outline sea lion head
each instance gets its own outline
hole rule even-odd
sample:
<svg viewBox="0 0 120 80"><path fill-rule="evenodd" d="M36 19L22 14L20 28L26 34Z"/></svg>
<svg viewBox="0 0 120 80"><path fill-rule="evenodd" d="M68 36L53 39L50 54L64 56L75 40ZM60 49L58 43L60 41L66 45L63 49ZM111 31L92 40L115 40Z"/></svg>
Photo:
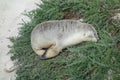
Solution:
<svg viewBox="0 0 120 80"><path fill-rule="evenodd" d="M97 42L99 39L97 32L95 29L92 25L89 24L85 26L83 30L83 41L90 41Z"/></svg>

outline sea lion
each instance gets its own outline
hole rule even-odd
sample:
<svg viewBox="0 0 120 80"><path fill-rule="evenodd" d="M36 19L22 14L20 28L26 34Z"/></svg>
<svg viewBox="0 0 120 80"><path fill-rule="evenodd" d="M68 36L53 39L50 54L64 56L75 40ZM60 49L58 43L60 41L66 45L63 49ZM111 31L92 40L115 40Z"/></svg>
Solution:
<svg viewBox="0 0 120 80"><path fill-rule="evenodd" d="M96 31L94 27L91 24L83 23L78 20L51 20L53 21L49 21L43 22L37 25L33 30L31 34L31 44L32 48L36 54L40 55L40 59L43 60L51 59L52 58L57 56L61 50L69 46L74 45L75 45L84 41L92 41L96 42L98 40L98 36Z"/></svg>

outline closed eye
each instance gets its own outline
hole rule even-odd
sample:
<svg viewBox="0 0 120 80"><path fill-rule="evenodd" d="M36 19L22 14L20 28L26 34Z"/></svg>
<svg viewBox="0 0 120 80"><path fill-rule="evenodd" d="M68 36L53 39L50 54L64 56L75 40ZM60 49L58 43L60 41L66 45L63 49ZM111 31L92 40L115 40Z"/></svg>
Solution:
<svg viewBox="0 0 120 80"><path fill-rule="evenodd" d="M87 36L90 38L93 38L93 36L91 35Z"/></svg>

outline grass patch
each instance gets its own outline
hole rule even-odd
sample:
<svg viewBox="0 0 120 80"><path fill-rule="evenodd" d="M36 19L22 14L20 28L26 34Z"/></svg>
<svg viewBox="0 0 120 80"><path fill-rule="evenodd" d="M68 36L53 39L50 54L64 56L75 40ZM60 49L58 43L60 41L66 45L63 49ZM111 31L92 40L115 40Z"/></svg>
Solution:
<svg viewBox="0 0 120 80"><path fill-rule="evenodd" d="M119 80L120 78L120 23L117 21L111 20L111 16L114 15L116 9L120 9L120 1L118 0L42 0L44 4L37 4L38 8L32 11L23 14L29 17L31 21L27 22L23 21L22 26L19 31L19 36L11 38L10 39L12 43L13 41L13 45L9 46L12 49L8 52L12 54L12 55L11 59L16 61L16 64L20 65L18 70L17 71L17 75L16 80ZM40 60L39 57L33 51L30 44L30 35L33 28L39 23L44 22L42 21L55 20L70 19L72 18L77 19L81 18L82 16L86 22L92 24L96 29L98 33L100 40L96 43L90 42L84 43L81 45L72 46L67 48L61 52L61 55L53 59L44 61Z"/></svg>

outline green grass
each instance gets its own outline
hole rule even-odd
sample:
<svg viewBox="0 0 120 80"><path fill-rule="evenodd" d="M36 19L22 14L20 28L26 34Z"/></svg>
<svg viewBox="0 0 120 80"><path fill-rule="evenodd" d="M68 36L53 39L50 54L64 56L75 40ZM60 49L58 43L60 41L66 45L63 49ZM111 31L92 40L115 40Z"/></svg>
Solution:
<svg viewBox="0 0 120 80"><path fill-rule="evenodd" d="M9 46L11 50L8 52L12 55L11 59L17 62L15 63L19 65L20 65L18 70L17 71L17 75L16 80L120 80L120 23L111 19L112 15L114 15L116 11L116 9L120 9L120 1L118 0L42 0L44 4L37 4L38 8L30 12L25 13L24 15L29 17L31 21L28 22L24 21L23 22L19 31L19 36L11 38L10 39L12 43L14 44ZM72 14L74 13L78 13L84 18L85 22L92 24L96 29L98 33L100 39L97 43L91 42L87 42L80 45L72 46L67 48L61 52L61 55L53 59L44 61L39 59L39 55L38 57L33 51L30 44L30 35L33 28L39 23L50 20L61 20L65 18L65 13L67 12Z"/></svg>

